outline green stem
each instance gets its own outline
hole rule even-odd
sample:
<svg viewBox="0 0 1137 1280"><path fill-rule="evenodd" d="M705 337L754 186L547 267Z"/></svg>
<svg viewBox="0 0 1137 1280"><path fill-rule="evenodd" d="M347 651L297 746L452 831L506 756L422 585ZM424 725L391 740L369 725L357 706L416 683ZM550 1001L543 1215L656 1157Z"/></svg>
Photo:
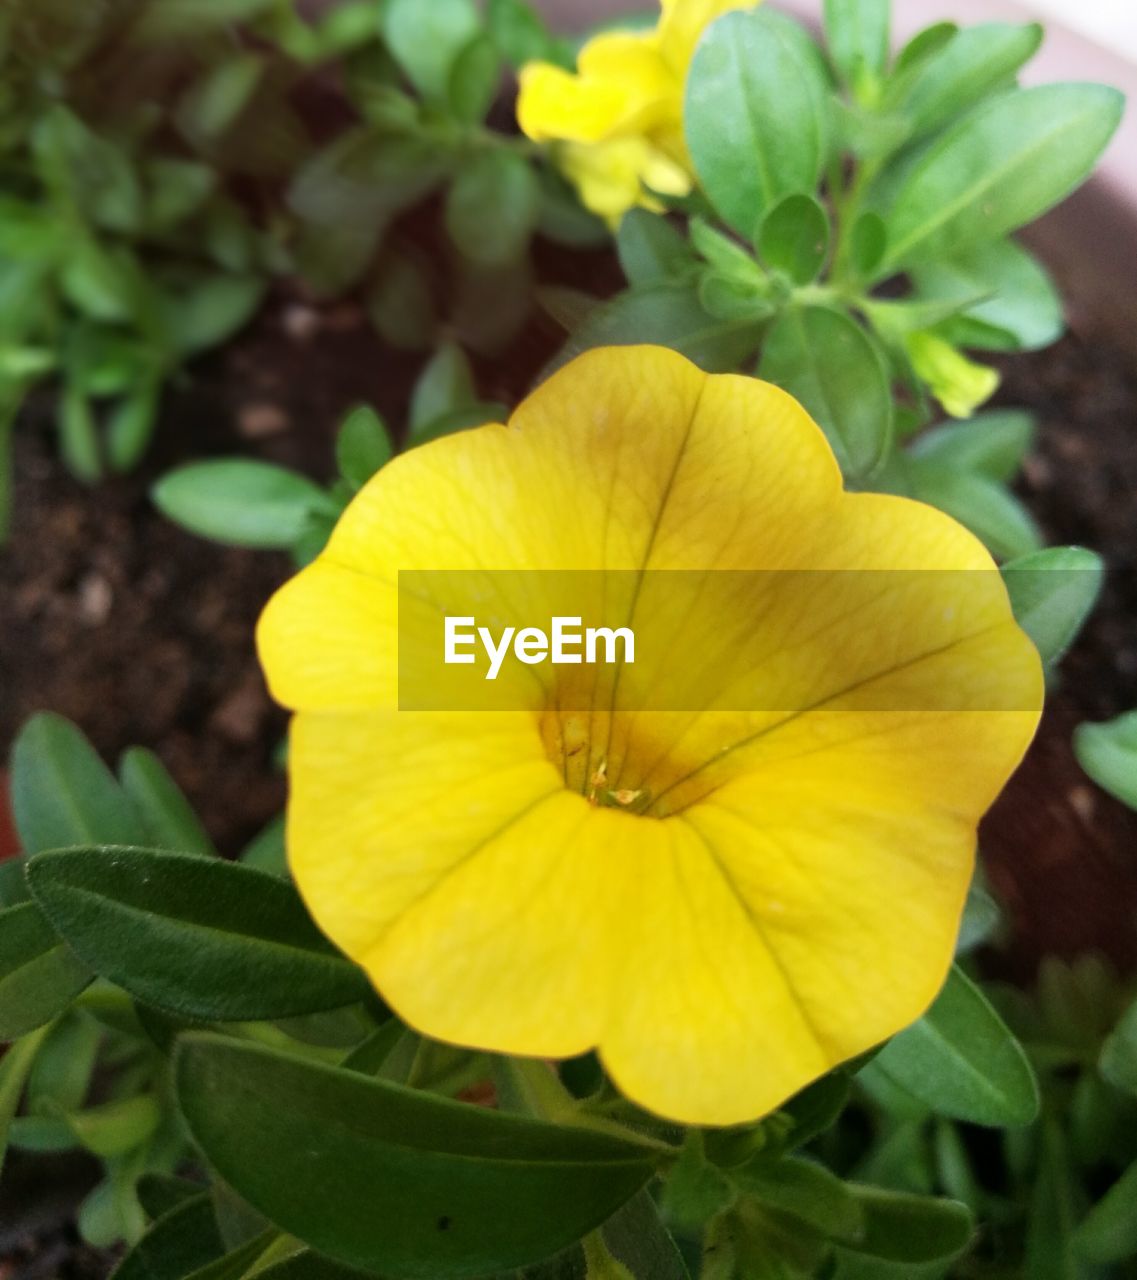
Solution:
<svg viewBox="0 0 1137 1280"><path fill-rule="evenodd" d="M540 1058L506 1058L501 1066L508 1071L525 1107L529 1114L555 1124L585 1128L604 1133L655 1151L669 1162L678 1155L674 1147L586 1109L565 1087L554 1070Z"/></svg>

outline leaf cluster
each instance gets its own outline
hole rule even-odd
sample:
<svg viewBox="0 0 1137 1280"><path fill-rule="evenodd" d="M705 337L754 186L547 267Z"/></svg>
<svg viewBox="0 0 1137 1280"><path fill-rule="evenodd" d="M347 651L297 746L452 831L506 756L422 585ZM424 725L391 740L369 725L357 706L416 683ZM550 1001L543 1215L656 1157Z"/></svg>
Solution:
<svg viewBox="0 0 1137 1280"><path fill-rule="evenodd" d="M748 370L794 393L823 427L851 485L912 495L940 506L973 530L1000 559L1027 555L1041 546L1035 522L1006 486L1031 443L1033 426L1026 414L999 412L920 434L937 416L936 402L965 420L995 390L997 376L962 353L1032 351L1052 343L1063 332L1062 300L1043 266L1012 235L1067 196L1087 177L1121 119L1121 95L1098 85L1066 84L1020 89L1016 77L1043 41L1038 25L938 23L890 54L890 0L826 0L823 44L787 17L767 8L726 14L703 33L686 85L684 132L703 195L682 203L687 222L636 209L620 225L617 248L630 287L606 303L578 296L571 300L572 333L561 359L599 344L655 340L676 347L711 371ZM569 310L562 295L552 302L563 317Z"/></svg>

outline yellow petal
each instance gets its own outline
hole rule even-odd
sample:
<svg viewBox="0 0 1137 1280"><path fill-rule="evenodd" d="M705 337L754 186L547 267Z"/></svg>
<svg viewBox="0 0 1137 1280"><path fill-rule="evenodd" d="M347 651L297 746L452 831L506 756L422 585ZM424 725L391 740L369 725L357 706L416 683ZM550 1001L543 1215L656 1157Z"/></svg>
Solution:
<svg viewBox="0 0 1137 1280"><path fill-rule="evenodd" d="M613 33L596 37L581 49L576 75L547 63L530 63L521 72L517 112L521 130L537 142L554 139L592 143L615 137L632 137L650 130L655 124L676 118L681 87L651 41L634 33Z"/></svg>
<svg viewBox="0 0 1137 1280"><path fill-rule="evenodd" d="M521 130L534 141L571 140L582 142L597 142L610 136L630 111L628 91L618 82L588 83L579 77L551 64L535 63L527 66L521 71L517 115Z"/></svg>
<svg viewBox="0 0 1137 1280"><path fill-rule="evenodd" d="M930 332L917 332L908 336L906 345L915 371L951 416L963 419L971 417L998 389L1001 377L995 369L972 361L950 343Z"/></svg>
<svg viewBox="0 0 1137 1280"><path fill-rule="evenodd" d="M1021 757L1037 722L1042 690L1038 655L1014 622L997 570L977 540L943 514L901 498L845 493L825 437L790 396L748 377L707 377L679 355L652 347L591 352L546 382L509 421L444 438L394 460L352 502L323 555L268 607L258 638L273 689L294 708L288 843L293 875L316 920L412 1025L437 1038L505 1052L566 1056L595 1044L618 1084L641 1105L685 1122L728 1125L762 1115L830 1067L896 1032L926 1009L947 970L973 860L976 822ZM543 699L528 711L432 712L395 710L397 573L451 569L510 597L493 600L506 616L543 606L542 589L503 585L500 570L633 570L635 623L665 637L664 656L625 668L577 712L558 702L561 685L533 683ZM646 571L702 571L700 608L679 607ZM693 710L644 710L654 682L687 671ZM445 604L445 575L423 614ZM738 571L767 575L728 591Z"/></svg>
<svg viewBox="0 0 1137 1280"><path fill-rule="evenodd" d="M725 13L737 10L755 8L762 0L661 0L662 16L658 30L660 52L670 66L684 80L697 43L703 32L710 24Z"/></svg>
<svg viewBox="0 0 1137 1280"><path fill-rule="evenodd" d="M585 206L615 228L626 211L637 206L659 208L659 202L652 199L645 188L669 195L683 196L691 191L691 180L687 170L673 162L667 154L640 138L622 138L593 145L567 144L559 151L559 167L576 187Z"/></svg>

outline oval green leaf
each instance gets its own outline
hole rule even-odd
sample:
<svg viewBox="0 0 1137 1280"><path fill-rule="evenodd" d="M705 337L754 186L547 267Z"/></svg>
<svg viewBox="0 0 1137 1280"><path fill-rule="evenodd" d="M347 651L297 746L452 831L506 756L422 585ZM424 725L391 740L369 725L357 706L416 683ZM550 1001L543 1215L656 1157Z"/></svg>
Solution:
<svg viewBox="0 0 1137 1280"><path fill-rule="evenodd" d="M792 307L786 310L767 335L759 374L796 397L824 430L846 476L858 479L871 473L886 454L892 438L893 404L885 361L873 341L855 321L843 313L823 306Z"/></svg>
<svg viewBox="0 0 1137 1280"><path fill-rule="evenodd" d="M459 1103L220 1037L196 1033L183 1038L174 1061L177 1098L192 1135L218 1174L273 1223L334 1260L415 1280L446 1280L524 1266L548 1257L595 1229L638 1192L653 1174L651 1153L631 1142L582 1128L561 1127Z"/></svg>
<svg viewBox="0 0 1137 1280"><path fill-rule="evenodd" d="M1137 710L1106 723L1081 725L1076 731L1074 741L1075 751L1080 765L1095 782L1131 808L1137 809Z"/></svg>
<svg viewBox="0 0 1137 1280"><path fill-rule="evenodd" d="M93 976L57 934L34 903L29 902L0 910L0 1041L14 1040L49 1022L65 1009Z"/></svg>
<svg viewBox="0 0 1137 1280"><path fill-rule="evenodd" d="M688 75L684 121L688 147L703 189L724 219L748 240L756 237L762 218L785 195L815 191L828 151L828 88L813 61L804 55L799 40L789 37L782 24L761 11L729 13L714 23L700 41Z"/></svg>
<svg viewBox="0 0 1137 1280"><path fill-rule="evenodd" d="M448 192L445 209L445 222L450 238L465 258L481 266L498 266L520 260L539 221L541 204L541 189L534 169L524 157L512 151L489 148L473 152L458 170Z"/></svg>
<svg viewBox="0 0 1137 1280"><path fill-rule="evenodd" d="M10 763L13 818L24 850L29 853L96 842L136 844L145 842L144 830L133 806L105 764L75 725L53 713L41 713L31 718L20 731L13 746Z"/></svg>
<svg viewBox="0 0 1137 1280"><path fill-rule="evenodd" d="M168 518L194 534L225 544L265 549L288 549L302 536L311 512L328 508L328 497L314 482L297 473L272 464L251 459L235 458L190 463L165 474L151 490L154 503Z"/></svg>
<svg viewBox="0 0 1137 1280"><path fill-rule="evenodd" d="M1069 83L1018 90L994 98L962 118L934 144L907 175L886 217L890 241L881 272L890 272L931 257L952 255L1007 234L1036 218L1071 193L1088 176L1120 122L1124 99L1116 90L1093 84Z"/></svg>
<svg viewBox="0 0 1137 1280"><path fill-rule="evenodd" d="M954 967L945 986L925 1017L893 1038L873 1060L875 1068L940 1115L990 1127L1019 1127L1032 1123L1040 1108L1037 1080L1023 1049L977 987L959 969Z"/></svg>
<svg viewBox="0 0 1137 1280"><path fill-rule="evenodd" d="M134 805L145 828L148 844L173 851L216 856L213 844L189 802L158 756L145 748L129 748L120 760L119 773L123 789Z"/></svg>
<svg viewBox="0 0 1137 1280"><path fill-rule="evenodd" d="M361 971L336 952L311 921L293 887L279 878L241 865L197 856L140 849L93 847L38 855L28 863L28 880L35 899L56 929L90 968L141 1001L190 1019L228 1021L280 1018L342 1006L365 998L369 990Z"/></svg>
<svg viewBox="0 0 1137 1280"><path fill-rule="evenodd" d="M1104 562L1096 553L1081 547L1055 547L1018 558L1004 565L1002 571L1016 619L1034 643L1046 665L1051 666L1060 660L1077 636L1100 594L1104 573Z"/></svg>
<svg viewBox="0 0 1137 1280"><path fill-rule="evenodd" d="M784 272L795 284L803 285L815 280L829 252L830 228L827 212L814 196L799 193L787 196L768 213L762 224L759 239L760 254L767 267Z"/></svg>

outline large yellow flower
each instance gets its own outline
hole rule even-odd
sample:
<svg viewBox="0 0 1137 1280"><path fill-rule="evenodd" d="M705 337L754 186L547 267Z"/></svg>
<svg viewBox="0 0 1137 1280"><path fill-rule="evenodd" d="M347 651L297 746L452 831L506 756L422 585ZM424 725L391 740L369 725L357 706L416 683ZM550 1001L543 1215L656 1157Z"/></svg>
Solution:
<svg viewBox="0 0 1137 1280"><path fill-rule="evenodd" d="M517 116L522 130L533 140L557 143L559 165L577 187L586 206L615 226L626 211L638 204L659 208L649 192L681 196L692 189L692 169L683 138L682 105L687 70L703 29L726 11L755 7L761 0L662 0L659 26L647 32L612 32L592 38L580 51L576 75L548 63L530 63L521 73Z"/></svg>
<svg viewBox="0 0 1137 1280"><path fill-rule="evenodd" d="M994 563L978 541L943 513L900 497L845 492L825 436L790 396L750 377L706 375L671 350L641 346L593 351L563 369L518 408L508 426L488 425L413 449L384 468L350 505L324 553L270 601L259 628L260 653L275 696L293 710L287 843L293 876L315 919L409 1024L441 1040L510 1053L561 1058L596 1047L616 1083L641 1105L686 1123L729 1124L762 1116L813 1079L914 1021L933 999L948 970L973 862L976 823L1017 763L1036 727L1043 690L1038 656L1015 623ZM654 591L653 617L640 617L634 591L628 616L636 632L662 626L668 672L693 672L708 700L648 710L640 657L623 684L597 667L542 668L526 710L399 711L399 571L461 570L449 580L502 583L501 571L589 570L657 583L679 569L714 588L669 614ZM764 695L719 697L721 680L744 672L769 681Z"/></svg>

